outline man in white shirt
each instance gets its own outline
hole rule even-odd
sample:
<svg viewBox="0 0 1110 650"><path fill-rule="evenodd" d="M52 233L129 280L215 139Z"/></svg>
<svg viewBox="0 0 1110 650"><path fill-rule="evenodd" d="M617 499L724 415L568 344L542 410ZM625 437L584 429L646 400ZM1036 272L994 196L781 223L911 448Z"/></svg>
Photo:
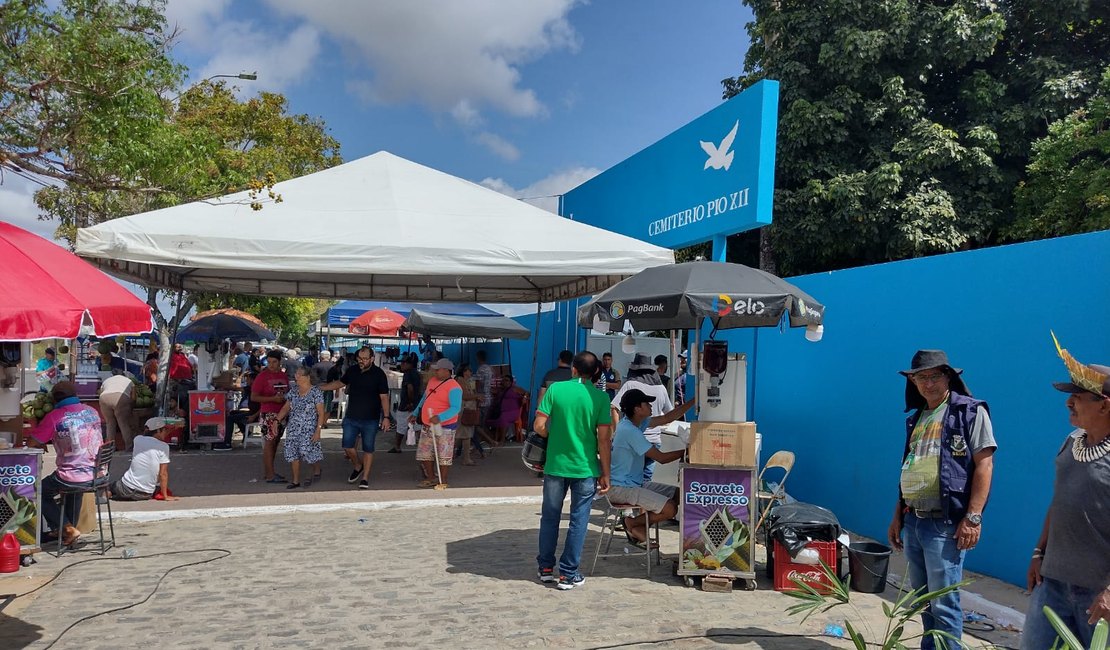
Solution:
<svg viewBox="0 0 1110 650"><path fill-rule="evenodd" d="M133 434L130 423L132 415L133 401L133 381L130 375L123 374L109 376L102 383L99 399L99 405L102 418L106 426L106 439L110 442L115 442L117 428L122 435L124 442L124 450L130 449L132 445Z"/></svg>
<svg viewBox="0 0 1110 650"><path fill-rule="evenodd" d="M165 501L177 500L168 489L169 474L167 469L170 462L168 444L164 441L166 421L162 416L148 419L145 425L145 435L136 438L134 442L134 450L130 466L126 473L110 486L111 498L118 500L138 501L151 499L157 490Z"/></svg>
<svg viewBox="0 0 1110 650"><path fill-rule="evenodd" d="M670 398L668 389L662 385L656 366L646 354L636 353L630 365L625 381L611 401L614 421L618 421L621 413L621 399L628 390L636 389L652 398L651 405L652 409L651 414L654 426L647 428L643 436L658 450L661 446L661 436L663 429L661 425L680 417L692 407L692 401L682 405L676 409ZM655 460L646 457L643 475L643 484L650 483L653 475ZM678 413L668 420L661 420L673 412ZM660 419L659 423L654 421Z"/></svg>

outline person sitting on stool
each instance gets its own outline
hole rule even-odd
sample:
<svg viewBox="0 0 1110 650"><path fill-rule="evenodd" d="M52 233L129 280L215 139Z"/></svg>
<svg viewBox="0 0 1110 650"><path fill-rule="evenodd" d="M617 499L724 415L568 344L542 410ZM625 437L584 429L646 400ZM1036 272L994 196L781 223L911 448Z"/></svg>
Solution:
<svg viewBox="0 0 1110 650"><path fill-rule="evenodd" d="M621 411L624 416L618 424L613 438L611 460L611 486L608 496L610 503L635 505L644 508L648 513L649 525L674 518L678 514L677 487L655 482L643 483L643 469L646 458L664 464L682 459L686 449L662 452L644 437L644 432L648 426L665 424L679 418L693 405L690 401L660 417L652 417L652 403L656 399L635 388L624 392L620 400ZM626 517L624 521L626 534L630 541L641 547L649 542L649 532L643 517Z"/></svg>
<svg viewBox="0 0 1110 650"><path fill-rule="evenodd" d="M146 420L144 435L137 437L134 441L134 449L130 466L126 473L110 486L110 497L116 500L131 501L149 500L153 497L157 488L165 501L178 500L170 492L168 487L169 477L168 466L170 462L169 447L165 440L167 430L165 417L154 417Z"/></svg>

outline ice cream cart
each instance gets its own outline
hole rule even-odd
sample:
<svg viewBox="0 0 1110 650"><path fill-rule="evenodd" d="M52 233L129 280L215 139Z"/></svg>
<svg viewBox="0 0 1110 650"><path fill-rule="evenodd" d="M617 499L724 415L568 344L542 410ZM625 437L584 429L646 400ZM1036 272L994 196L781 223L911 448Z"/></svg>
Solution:
<svg viewBox="0 0 1110 650"><path fill-rule="evenodd" d="M20 542L21 554L29 554L40 550L41 516L41 481L43 450L34 448L13 448L0 450L0 535L12 531Z"/></svg>

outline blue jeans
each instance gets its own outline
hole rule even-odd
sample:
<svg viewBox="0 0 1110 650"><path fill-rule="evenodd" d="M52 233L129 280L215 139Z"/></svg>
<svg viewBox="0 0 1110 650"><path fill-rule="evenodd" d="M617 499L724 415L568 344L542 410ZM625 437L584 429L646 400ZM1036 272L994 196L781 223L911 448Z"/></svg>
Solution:
<svg viewBox="0 0 1110 650"><path fill-rule="evenodd" d="M362 452L373 454L375 447L375 443L380 424L379 420L358 420L350 418L344 418L342 425L342 449L354 449L356 440L361 437Z"/></svg>
<svg viewBox="0 0 1110 650"><path fill-rule="evenodd" d="M1052 647L1058 635L1043 612L1043 608L1047 605L1057 614L1082 643L1084 647L1089 647L1095 627L1087 623L1089 616L1086 612L1101 590L1072 585L1048 578L1044 578L1042 583L1035 588L1030 599L1020 646L1022 650L1046 650Z"/></svg>
<svg viewBox="0 0 1110 650"><path fill-rule="evenodd" d="M543 483L543 493L537 562L540 569L554 568L557 543L564 499L569 490L571 498L568 530L565 538L563 552L559 560L559 574L571 579L580 575L579 568L583 546L585 541L589 517L596 488L596 479L592 477L576 479L545 475Z"/></svg>
<svg viewBox="0 0 1110 650"><path fill-rule="evenodd" d="M645 457L643 476L643 485L652 482L654 468L656 461ZM661 445L653 442L652 446L657 450L661 449Z"/></svg>
<svg viewBox="0 0 1110 650"><path fill-rule="evenodd" d="M904 551L908 564L908 578L913 589L923 589L922 593L931 592L958 583L962 578L962 568L965 552L958 549L955 537L957 524L948 524L941 518L919 518L912 511L905 516L903 532ZM922 616L924 629L926 633L921 642L921 650L932 650L938 648L959 647L953 642L934 638L927 632L934 630L947 633L959 640L962 636L963 615L960 603L960 595L958 590L932 600Z"/></svg>

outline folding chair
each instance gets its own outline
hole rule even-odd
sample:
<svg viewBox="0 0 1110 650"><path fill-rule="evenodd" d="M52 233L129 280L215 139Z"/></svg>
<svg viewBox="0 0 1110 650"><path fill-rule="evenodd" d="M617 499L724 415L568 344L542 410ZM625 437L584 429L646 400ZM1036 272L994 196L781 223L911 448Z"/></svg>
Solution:
<svg viewBox="0 0 1110 650"><path fill-rule="evenodd" d="M795 453L788 451L780 450L773 454L761 470L757 480L757 497L760 511L760 515L755 531L760 530L765 519L775 502L785 502L786 497L785 484L795 462ZM772 492L763 489L765 472L772 468L784 470L784 473L776 489Z"/></svg>
<svg viewBox="0 0 1110 650"><path fill-rule="evenodd" d="M64 488L59 492L62 500L61 516L58 531L57 551L55 556L60 557L65 551L65 547L62 542L62 537L67 523L74 525L78 522L68 522L66 518L66 500L73 498L82 498L85 493L92 493L97 507L97 527L100 538L101 555L116 545L111 509L111 502L108 496L108 489L110 485L110 477L109 473L111 461L115 450L115 442L104 442L97 453L93 482L88 487L80 488ZM106 506L110 531L110 542L107 542L104 535L102 505Z"/></svg>
<svg viewBox="0 0 1110 650"><path fill-rule="evenodd" d="M605 502L608 507L590 571L591 576L595 571L598 558L640 556L645 557L647 568L647 578L651 577L651 556L654 552L657 566L661 562L658 524L649 524L650 513L644 507L628 504L614 503L605 496ZM617 532L616 526L626 514L632 517L643 517L647 525L645 529L648 538L642 549L629 553L626 547L623 553L611 553L610 549ZM605 552L601 553L603 542L605 546ZM654 531L654 540L651 539Z"/></svg>

